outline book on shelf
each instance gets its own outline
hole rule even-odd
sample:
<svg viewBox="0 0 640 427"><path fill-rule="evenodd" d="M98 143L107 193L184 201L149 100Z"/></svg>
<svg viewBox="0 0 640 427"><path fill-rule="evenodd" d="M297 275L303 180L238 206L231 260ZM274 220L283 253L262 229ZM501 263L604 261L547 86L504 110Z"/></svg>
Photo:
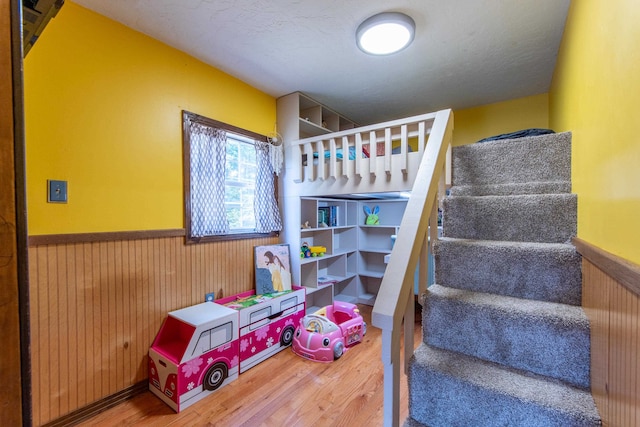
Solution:
<svg viewBox="0 0 640 427"><path fill-rule="evenodd" d="M319 276L317 282L318 286L328 286L326 285L337 283L337 280L329 276Z"/></svg>
<svg viewBox="0 0 640 427"><path fill-rule="evenodd" d="M329 207L319 207L318 210L318 227L321 227L330 226L330 211Z"/></svg>
<svg viewBox="0 0 640 427"><path fill-rule="evenodd" d="M335 205L323 207L318 207L318 226L321 227L327 226L332 227L337 227L339 222L338 217L339 212L338 209L339 207Z"/></svg>
<svg viewBox="0 0 640 427"><path fill-rule="evenodd" d="M329 215L330 226L333 227L337 227L338 225L338 206L336 205L331 205L333 206L329 206L329 210L330 216Z"/></svg>

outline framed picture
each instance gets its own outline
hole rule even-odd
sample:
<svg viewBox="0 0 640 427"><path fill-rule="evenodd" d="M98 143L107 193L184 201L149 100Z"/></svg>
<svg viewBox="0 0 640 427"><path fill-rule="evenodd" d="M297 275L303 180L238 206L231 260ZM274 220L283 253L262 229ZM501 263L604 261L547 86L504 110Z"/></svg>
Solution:
<svg viewBox="0 0 640 427"><path fill-rule="evenodd" d="M258 246L255 247L255 269L256 295L277 292L292 290L291 275L291 265L289 248L289 244L276 244L278 245Z"/></svg>

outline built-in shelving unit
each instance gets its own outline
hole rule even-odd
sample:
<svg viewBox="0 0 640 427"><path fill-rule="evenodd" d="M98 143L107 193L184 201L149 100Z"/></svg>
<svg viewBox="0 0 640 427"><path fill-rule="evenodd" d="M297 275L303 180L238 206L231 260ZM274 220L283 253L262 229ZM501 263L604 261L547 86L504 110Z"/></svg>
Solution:
<svg viewBox="0 0 640 427"><path fill-rule="evenodd" d="M329 304L335 299L357 302L358 289L357 272L357 225L358 221L357 202L353 201L308 198L295 196L290 199L284 216L286 221L282 235L283 241L290 244L294 258L298 256L295 247L305 242L311 245L323 246L327 247L327 252L323 257L317 258L292 259L292 270L295 281L307 288L307 311L310 312ZM276 99L278 121L277 127L284 140L285 148L294 141L305 138L358 127L353 121L300 92L295 92ZM317 207L338 206L338 215L337 222L334 226L319 227L317 221ZM329 285L318 284L318 277L325 277L332 281ZM307 229L300 228L307 220L311 228ZM280 197L284 206L284 196L281 192Z"/></svg>
<svg viewBox="0 0 640 427"><path fill-rule="evenodd" d="M373 305L386 267L385 256L391 253L392 243L391 236L397 234L406 205L407 199L387 199L365 200L342 198L307 197L304 193L288 196L285 218L286 222L282 235L283 241L290 244L292 255L292 270L295 281L307 289L307 312L312 312L337 300ZM354 128L359 125L301 92L295 92L277 99L278 130L284 138L285 146L297 140ZM304 243L313 246L326 246L326 253L321 257L299 258L296 248ZM366 225L365 205L370 207L379 206L379 225ZM319 209L336 207L333 224L319 221ZM306 222L310 228L302 228Z"/></svg>
<svg viewBox="0 0 640 427"><path fill-rule="evenodd" d="M372 305L375 301L386 267L385 256L391 253L393 242L392 236L396 236L406 207L407 199L392 199L390 200L372 200L359 202L360 208L360 224L358 228L358 277L359 281L358 292L358 302L363 304ZM365 205L372 211L378 206L378 224L372 225L366 225L367 212L365 213Z"/></svg>
<svg viewBox="0 0 640 427"><path fill-rule="evenodd" d="M296 139L301 139L354 128L358 126L354 122L306 95L299 92L295 92L277 99L277 103L279 122L278 124L281 132L285 138L285 142Z"/></svg>
<svg viewBox="0 0 640 427"><path fill-rule="evenodd" d="M299 268L299 281L307 290L307 312L312 312L336 300L373 305L386 267L385 256L391 253L392 245L392 236L396 235L406 206L406 199L362 201L340 199L300 197L300 217L303 223L308 223L311 228L301 228L299 235L300 245L321 246L326 247L326 253L321 256L300 259ZM365 205L372 207L379 206L380 225L366 225ZM329 212L328 219L325 212Z"/></svg>
<svg viewBox="0 0 640 427"><path fill-rule="evenodd" d="M307 311L311 312L331 303L335 297L345 301L357 302L357 287L354 280L357 273L357 202L349 200L301 197L300 202L300 220L312 228L300 228L300 245L317 246L325 247L326 251L323 255L300 259L300 284L307 288Z"/></svg>
<svg viewBox="0 0 640 427"><path fill-rule="evenodd" d="M355 123L343 116L303 94L296 93L291 95L298 98L299 134L300 138L315 136L347 129L351 129L355 127Z"/></svg>

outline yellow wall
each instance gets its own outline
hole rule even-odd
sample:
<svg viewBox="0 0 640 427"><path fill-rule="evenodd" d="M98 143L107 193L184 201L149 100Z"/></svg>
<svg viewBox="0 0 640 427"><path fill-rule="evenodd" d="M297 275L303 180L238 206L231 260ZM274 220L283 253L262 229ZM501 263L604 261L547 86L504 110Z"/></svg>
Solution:
<svg viewBox="0 0 640 427"><path fill-rule="evenodd" d="M184 228L183 212L181 110L187 110L262 134L272 132L276 113L275 99L240 81L189 56L75 4L68 0L26 57L24 71L29 235ZM47 204L46 179L68 180L69 200L67 204Z"/></svg>
<svg viewBox="0 0 640 427"><path fill-rule="evenodd" d="M640 108L640 50L637 45L640 38L640 2L633 0L622 0L613 2L593 1L572 1L550 93L550 123L557 131L569 130L573 132L572 171L574 192L578 193L578 237L635 263L640 263L640 122L638 115Z"/></svg>
<svg viewBox="0 0 640 427"><path fill-rule="evenodd" d="M453 138L453 145L462 145L472 143L484 138L505 133L531 128L548 128L548 94L536 95L467 109L455 111L455 126Z"/></svg>

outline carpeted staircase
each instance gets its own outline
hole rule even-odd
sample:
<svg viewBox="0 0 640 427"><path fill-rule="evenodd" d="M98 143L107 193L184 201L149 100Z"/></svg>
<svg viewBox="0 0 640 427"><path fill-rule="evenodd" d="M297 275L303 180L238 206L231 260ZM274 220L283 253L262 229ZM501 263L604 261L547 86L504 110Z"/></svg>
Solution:
<svg viewBox="0 0 640 427"><path fill-rule="evenodd" d="M590 392L590 338L588 321L581 307L581 259L569 241L576 233L576 196L571 193L571 133L562 133L454 147L453 153L453 188L444 202L443 236L434 249L437 283L431 286L423 308L423 342L415 352L409 368L410 413L405 425L409 427L487 426L599 426L600 419Z"/></svg>

